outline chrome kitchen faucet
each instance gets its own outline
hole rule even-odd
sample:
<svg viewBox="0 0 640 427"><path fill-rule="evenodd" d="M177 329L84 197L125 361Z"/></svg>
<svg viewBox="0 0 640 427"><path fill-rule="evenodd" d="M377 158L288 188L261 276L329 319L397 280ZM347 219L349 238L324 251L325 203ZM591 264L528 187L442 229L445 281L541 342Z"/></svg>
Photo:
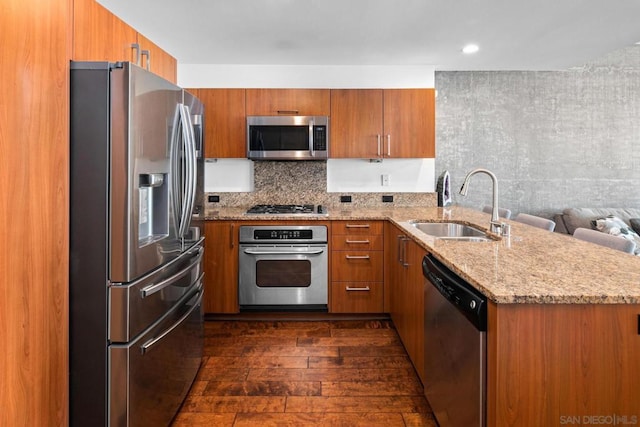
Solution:
<svg viewBox="0 0 640 427"><path fill-rule="evenodd" d="M488 175L492 181L492 190L493 194L492 201L492 217L490 223L490 231L501 236L503 230L507 225L501 222L500 222L498 213L499 209L498 202L498 185L497 178L494 173L486 169L481 168L477 168L470 171L465 178L459 193L463 196L467 195L469 183L472 176L478 173L483 173Z"/></svg>

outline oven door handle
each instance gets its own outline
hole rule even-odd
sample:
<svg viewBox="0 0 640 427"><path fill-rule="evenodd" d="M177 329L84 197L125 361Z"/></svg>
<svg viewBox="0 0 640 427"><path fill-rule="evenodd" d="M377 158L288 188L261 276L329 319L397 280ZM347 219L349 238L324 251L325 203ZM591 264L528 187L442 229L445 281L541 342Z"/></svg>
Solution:
<svg viewBox="0 0 640 427"><path fill-rule="evenodd" d="M282 251L273 251L257 249L252 249L248 248L243 250L245 254L254 255L311 255L322 254L324 251L324 249L316 249L305 251L288 251L290 250Z"/></svg>

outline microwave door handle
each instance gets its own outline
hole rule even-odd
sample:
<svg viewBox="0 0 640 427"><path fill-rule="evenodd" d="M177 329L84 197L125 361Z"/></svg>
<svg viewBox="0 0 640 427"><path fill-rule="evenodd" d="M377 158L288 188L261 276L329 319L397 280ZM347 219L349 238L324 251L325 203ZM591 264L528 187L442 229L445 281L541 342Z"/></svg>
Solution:
<svg viewBox="0 0 640 427"><path fill-rule="evenodd" d="M309 123L309 150L311 157L315 157L314 145L313 143L314 137L313 133L314 127L314 120L310 120Z"/></svg>

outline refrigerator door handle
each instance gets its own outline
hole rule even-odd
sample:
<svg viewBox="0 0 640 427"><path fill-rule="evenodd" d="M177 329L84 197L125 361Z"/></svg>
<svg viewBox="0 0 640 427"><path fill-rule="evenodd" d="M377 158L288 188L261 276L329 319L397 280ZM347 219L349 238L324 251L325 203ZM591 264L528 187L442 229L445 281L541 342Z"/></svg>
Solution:
<svg viewBox="0 0 640 427"><path fill-rule="evenodd" d="M170 285L174 282L179 278L184 276L196 265L202 260L203 254L202 248L200 248L199 253L195 260L186 267L173 275L157 283L151 284L145 287L140 290L141 297L144 298L154 294Z"/></svg>
<svg viewBox="0 0 640 427"><path fill-rule="evenodd" d="M177 160L184 168L180 177L181 205L178 237L185 237L190 221L189 221L195 200L195 180L196 176L195 161L195 138L193 135L193 127L191 123L191 115L188 106L181 104L179 107L182 132L181 148L184 147L184 158Z"/></svg>
<svg viewBox="0 0 640 427"><path fill-rule="evenodd" d="M182 316L171 326L164 331L156 337L149 340L140 346L141 355L147 352L156 344L178 327L190 316L195 309L199 307L203 298L202 283L198 292L187 304L188 305L195 300L195 301L189 310ZM201 281L204 274L200 275L199 280Z"/></svg>
<svg viewBox="0 0 640 427"><path fill-rule="evenodd" d="M170 143L170 153L169 157L170 167L170 177L171 183L170 187L171 197L171 202L173 210L172 219L177 233L180 227L180 217L181 213L180 209L181 203L181 195L179 170L180 150L179 146L182 121L181 120L181 104L178 103L174 117L171 140Z"/></svg>
<svg viewBox="0 0 640 427"><path fill-rule="evenodd" d="M187 209L184 214L184 234L188 231L190 224L190 219L195 205L197 178L197 160L196 139L192 117L189 107L184 104L184 116L188 138L186 142L188 154L185 159L189 164L187 176L188 201L187 205Z"/></svg>

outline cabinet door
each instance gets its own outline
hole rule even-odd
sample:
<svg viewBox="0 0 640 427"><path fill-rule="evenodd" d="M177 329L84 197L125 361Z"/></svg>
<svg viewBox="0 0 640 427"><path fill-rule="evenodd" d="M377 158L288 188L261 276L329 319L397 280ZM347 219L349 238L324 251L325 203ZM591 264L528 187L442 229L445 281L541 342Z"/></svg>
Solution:
<svg viewBox="0 0 640 427"><path fill-rule="evenodd" d="M331 90L330 158L377 158L382 156L383 110L383 91L378 89L343 89L339 90Z"/></svg>
<svg viewBox="0 0 640 427"><path fill-rule="evenodd" d="M245 102L245 89L198 89L198 96L205 106L205 127L204 134L206 158L246 158L246 125Z"/></svg>
<svg viewBox="0 0 640 427"><path fill-rule="evenodd" d="M79 61L131 61L135 62L136 58L131 45L136 42L136 31L94 0L74 0L73 5L74 10L73 19L73 50L72 59Z"/></svg>
<svg viewBox="0 0 640 427"><path fill-rule="evenodd" d="M330 115L330 91L327 89L246 89L246 101L247 115L277 115L326 116Z"/></svg>
<svg viewBox="0 0 640 427"><path fill-rule="evenodd" d="M205 289L204 298L204 313L239 313L238 296L238 227L234 222L222 221L207 221L205 225L205 268L204 285Z"/></svg>
<svg viewBox="0 0 640 427"><path fill-rule="evenodd" d="M424 381L424 277L422 271L422 260L427 252L412 240L406 240L406 246L405 279L404 288L403 309L406 313L405 346L409 355L420 378Z"/></svg>
<svg viewBox="0 0 640 427"><path fill-rule="evenodd" d="M175 84L177 83L177 62L175 58L170 55L150 40L139 33L137 35L137 41L141 51L148 51L148 55L141 55L140 66L148 69L152 72Z"/></svg>
<svg viewBox="0 0 640 427"><path fill-rule="evenodd" d="M384 132L383 151L384 157L395 158L435 158L435 89L385 89L384 94Z"/></svg>

